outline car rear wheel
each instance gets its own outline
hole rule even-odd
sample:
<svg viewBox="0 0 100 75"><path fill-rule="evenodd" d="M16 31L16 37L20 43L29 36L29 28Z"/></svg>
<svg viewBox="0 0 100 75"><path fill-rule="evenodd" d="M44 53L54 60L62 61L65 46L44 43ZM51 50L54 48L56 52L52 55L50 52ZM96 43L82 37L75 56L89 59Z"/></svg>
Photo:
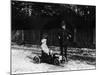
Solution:
<svg viewBox="0 0 100 75"><path fill-rule="evenodd" d="M34 56L33 61L33 62L38 64L39 62L40 64L40 57L38 56Z"/></svg>

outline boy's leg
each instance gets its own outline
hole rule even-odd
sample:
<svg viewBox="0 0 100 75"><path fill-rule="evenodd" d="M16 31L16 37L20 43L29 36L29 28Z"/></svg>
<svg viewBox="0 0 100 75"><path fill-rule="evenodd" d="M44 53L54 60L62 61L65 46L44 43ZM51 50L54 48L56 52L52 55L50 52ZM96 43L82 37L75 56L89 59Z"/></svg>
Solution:
<svg viewBox="0 0 100 75"><path fill-rule="evenodd" d="M50 59L48 54L43 51L42 52L42 61L44 62L48 62L49 58Z"/></svg>

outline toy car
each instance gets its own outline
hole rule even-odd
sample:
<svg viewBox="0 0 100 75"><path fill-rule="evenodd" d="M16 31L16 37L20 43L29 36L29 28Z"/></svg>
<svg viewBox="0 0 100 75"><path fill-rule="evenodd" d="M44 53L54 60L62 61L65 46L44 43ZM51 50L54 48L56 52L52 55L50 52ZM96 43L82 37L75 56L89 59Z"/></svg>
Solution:
<svg viewBox="0 0 100 75"><path fill-rule="evenodd" d="M42 52L42 55L39 56L39 55L34 56L33 59L34 63L38 63L36 64L43 62L45 62L51 64L58 65L63 64L67 61L66 60L65 56L63 56L57 53L46 55Z"/></svg>

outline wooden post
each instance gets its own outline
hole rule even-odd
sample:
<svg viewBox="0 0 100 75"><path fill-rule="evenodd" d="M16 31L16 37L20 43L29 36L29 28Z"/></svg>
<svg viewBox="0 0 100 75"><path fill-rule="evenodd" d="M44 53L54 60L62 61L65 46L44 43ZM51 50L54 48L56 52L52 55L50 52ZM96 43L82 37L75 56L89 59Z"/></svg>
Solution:
<svg viewBox="0 0 100 75"><path fill-rule="evenodd" d="M40 30L37 32L39 32L38 36L39 34L39 41L38 43L39 45L41 41L40 36Z"/></svg>
<svg viewBox="0 0 100 75"><path fill-rule="evenodd" d="M96 44L96 32L94 28L93 31L93 44Z"/></svg>
<svg viewBox="0 0 100 75"><path fill-rule="evenodd" d="M24 30L22 30L22 42L24 42Z"/></svg>
<svg viewBox="0 0 100 75"><path fill-rule="evenodd" d="M77 42L76 38L77 39L76 37L77 31L77 30L78 29L74 28L74 42Z"/></svg>

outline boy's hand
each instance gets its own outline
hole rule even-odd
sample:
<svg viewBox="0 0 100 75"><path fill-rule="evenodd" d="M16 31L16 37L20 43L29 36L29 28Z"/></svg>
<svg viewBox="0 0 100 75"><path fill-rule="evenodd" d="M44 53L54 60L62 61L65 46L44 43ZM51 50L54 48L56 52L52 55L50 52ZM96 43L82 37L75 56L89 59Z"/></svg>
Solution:
<svg viewBox="0 0 100 75"><path fill-rule="evenodd" d="M53 51L51 50L49 51L50 55L53 55Z"/></svg>

